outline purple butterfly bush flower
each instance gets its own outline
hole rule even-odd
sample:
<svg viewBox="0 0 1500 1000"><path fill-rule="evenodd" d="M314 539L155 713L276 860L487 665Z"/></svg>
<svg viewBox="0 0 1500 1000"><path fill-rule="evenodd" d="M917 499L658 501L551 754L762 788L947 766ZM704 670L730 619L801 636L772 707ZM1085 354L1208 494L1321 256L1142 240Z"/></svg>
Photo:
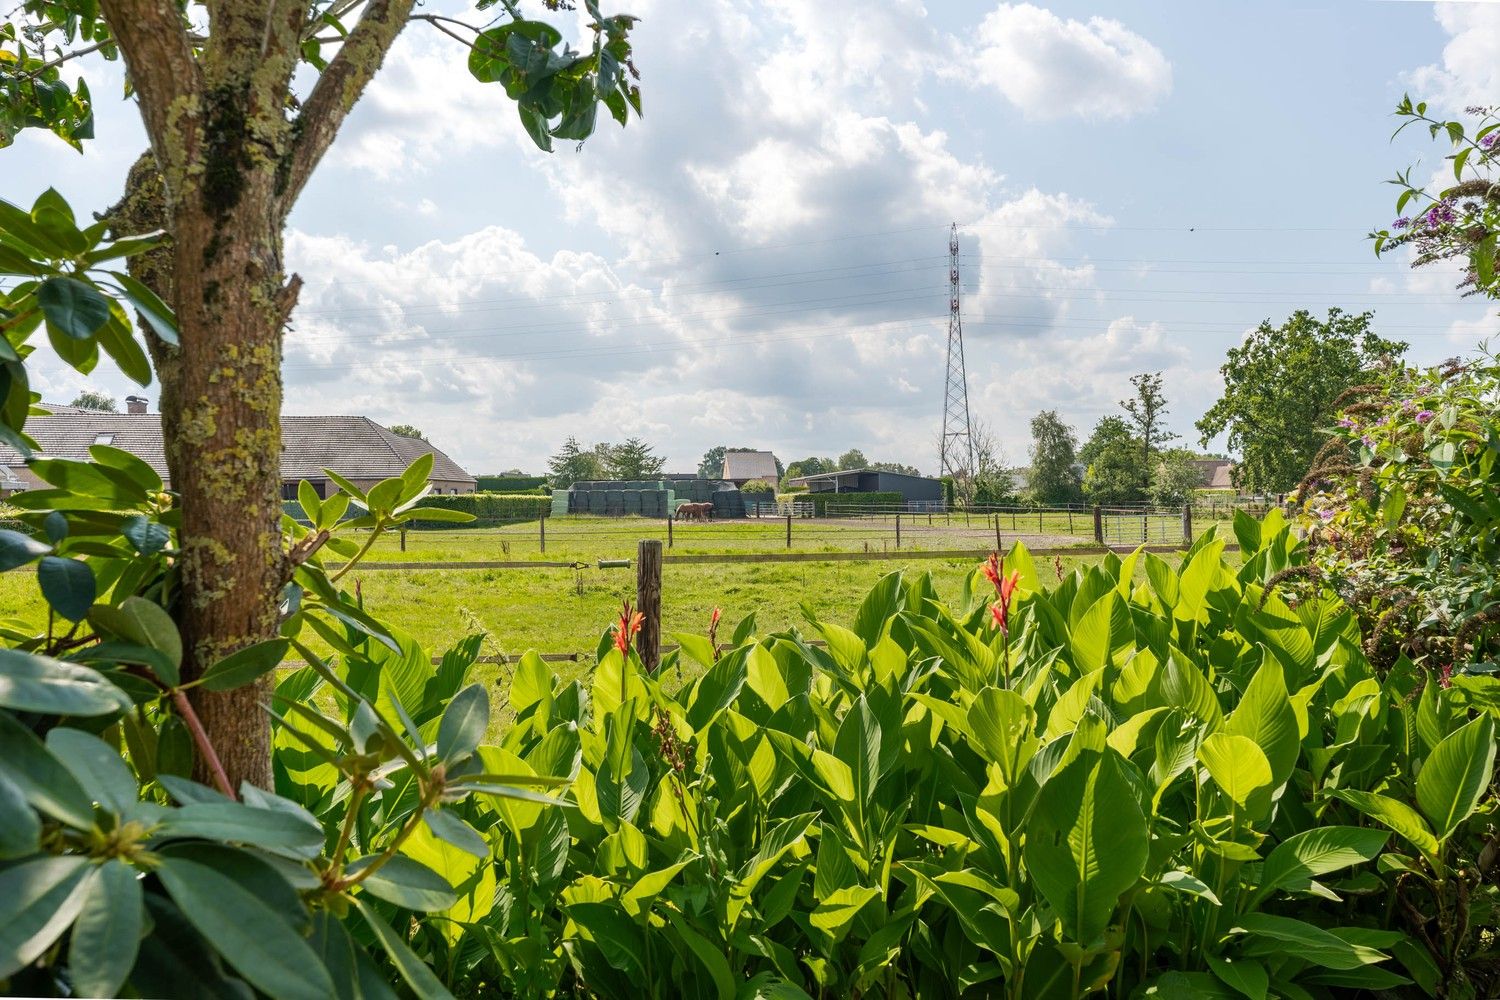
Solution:
<svg viewBox="0 0 1500 1000"><path fill-rule="evenodd" d="M1451 224L1458 218L1453 203L1450 199L1443 199L1432 206L1424 215L1423 220L1429 229L1436 229L1445 224Z"/></svg>
<svg viewBox="0 0 1500 1000"><path fill-rule="evenodd" d="M1368 448L1374 450L1376 442L1370 435L1362 435L1361 438L1362 443Z"/></svg>
<svg viewBox="0 0 1500 1000"><path fill-rule="evenodd" d="M1432 410L1425 409L1418 412L1415 418L1418 423L1424 424L1432 420L1435 414Z"/></svg>
<svg viewBox="0 0 1500 1000"><path fill-rule="evenodd" d="M1491 132L1480 139L1478 145L1483 149L1487 151L1493 151L1498 143L1500 143L1500 132Z"/></svg>
<svg viewBox="0 0 1500 1000"><path fill-rule="evenodd" d="M1392 226L1395 229L1405 229L1409 226L1411 221L1409 217L1402 216L1393 221Z"/></svg>
<svg viewBox="0 0 1500 1000"><path fill-rule="evenodd" d="M1338 419L1338 426L1344 429L1352 429L1356 427L1356 423L1353 419L1346 417Z"/></svg>
<svg viewBox="0 0 1500 1000"><path fill-rule="evenodd" d="M1318 516L1324 523L1331 521L1334 516L1334 510L1324 508L1317 511Z"/></svg>

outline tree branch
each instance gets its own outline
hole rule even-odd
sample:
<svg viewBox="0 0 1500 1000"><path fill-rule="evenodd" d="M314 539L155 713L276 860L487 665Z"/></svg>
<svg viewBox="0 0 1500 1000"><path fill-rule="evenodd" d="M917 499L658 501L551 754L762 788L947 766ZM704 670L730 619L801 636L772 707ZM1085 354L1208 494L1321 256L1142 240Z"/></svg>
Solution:
<svg viewBox="0 0 1500 1000"><path fill-rule="evenodd" d="M56 68L73 59L90 54L115 43L115 38L108 38L93 44L69 51L25 73L24 77L32 79L36 78L50 70Z"/></svg>
<svg viewBox="0 0 1500 1000"><path fill-rule="evenodd" d="M370 0L358 23L317 81L296 122L296 137L288 154L278 206L281 217L285 218L337 134L345 119L379 68L396 37L405 26L415 0Z"/></svg>
<svg viewBox="0 0 1500 1000"><path fill-rule="evenodd" d="M202 76L181 14L174 0L101 0L100 6L127 65L148 136L159 160L166 166L165 153L175 145L169 135L175 107L182 98L195 97L202 90ZM169 184L180 183L181 178L169 176Z"/></svg>

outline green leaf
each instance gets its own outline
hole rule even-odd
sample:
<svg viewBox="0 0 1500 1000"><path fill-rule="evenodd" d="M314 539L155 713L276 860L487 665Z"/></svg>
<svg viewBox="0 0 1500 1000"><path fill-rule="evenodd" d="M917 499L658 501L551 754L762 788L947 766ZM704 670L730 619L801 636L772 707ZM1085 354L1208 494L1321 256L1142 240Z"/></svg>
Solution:
<svg viewBox="0 0 1500 1000"><path fill-rule="evenodd" d="M171 898L190 921L231 967L259 990L281 1000L324 1000L336 992L326 969L318 962L307 941L264 901L231 878L206 865L171 856L163 856L156 872ZM184 809L204 808L192 805Z"/></svg>
<svg viewBox="0 0 1500 1000"><path fill-rule="evenodd" d="M1496 731L1494 717L1486 713L1443 739L1424 762L1416 783L1416 798L1421 810L1432 823L1438 840L1445 840L1474 810L1494 777L1496 750Z"/></svg>
<svg viewBox="0 0 1500 1000"><path fill-rule="evenodd" d="M1036 715L1018 692L989 686L981 690L967 711L967 722L977 750L990 762L997 765L1008 789L1016 787L1019 775L1040 746L1034 731Z"/></svg>
<svg viewBox="0 0 1500 1000"><path fill-rule="evenodd" d="M676 931L707 972L714 985L718 1000L736 1000L735 978L722 948L716 946L692 927L684 917L680 916L675 908L668 907L664 911Z"/></svg>
<svg viewBox="0 0 1500 1000"><path fill-rule="evenodd" d="M120 531L131 543L138 553L150 556L162 551L170 541L170 530L164 525L145 515L133 515L125 520Z"/></svg>
<svg viewBox="0 0 1500 1000"><path fill-rule="evenodd" d="M458 693L443 712L439 727L436 746L438 757L451 766L471 755L483 737L489 725L489 699L485 686L473 683Z"/></svg>
<svg viewBox="0 0 1500 1000"><path fill-rule="evenodd" d="M404 510L399 516L400 521L421 521L455 523L465 523L476 520L474 515L466 512L442 508L417 507Z"/></svg>
<svg viewBox="0 0 1500 1000"><path fill-rule="evenodd" d="M135 963L143 931L145 909L139 876L134 867L119 861L107 861L99 867L73 927L68 954L68 972L75 991L80 996L111 997L117 995Z"/></svg>
<svg viewBox="0 0 1500 1000"><path fill-rule="evenodd" d="M709 667L695 687L687 710L687 721L695 732L703 732L722 710L733 704L743 688L747 678L747 656L742 652L734 650L714 664L708 641L696 636L678 636L685 651L690 649L687 639L699 640L706 649L693 657ZM706 662L699 657L705 652L709 658Z"/></svg>
<svg viewBox="0 0 1500 1000"><path fill-rule="evenodd" d="M1330 873L1373 859L1384 846L1390 835L1384 831L1344 826L1326 826L1303 831L1280 843L1267 858L1262 871L1259 890L1255 898L1257 902L1275 891L1306 891L1313 877Z"/></svg>
<svg viewBox="0 0 1500 1000"><path fill-rule="evenodd" d="M1301 920L1262 913L1250 913L1240 918L1237 926L1231 928L1230 934L1238 932L1260 941L1247 946L1248 950L1280 959L1289 956L1331 969L1353 969L1387 960L1389 956L1371 947L1353 944L1324 929Z"/></svg>
<svg viewBox="0 0 1500 1000"><path fill-rule="evenodd" d="M1211 954L1205 955L1212 972L1223 982L1251 1000L1266 1000L1269 987L1269 976L1264 965L1249 959L1219 956Z"/></svg>
<svg viewBox="0 0 1500 1000"><path fill-rule="evenodd" d="M36 290L37 301L45 316L50 330L54 329L68 337L78 340L91 339L110 319L110 301L91 285L71 277L56 276L44 280Z"/></svg>
<svg viewBox="0 0 1500 1000"><path fill-rule="evenodd" d="M132 643L162 652L173 668L180 666L183 653L180 633L170 615L156 603L138 596L126 597L118 607L96 606L89 611L89 620L97 629L101 628ZM166 684L176 684L179 678L175 674L161 677Z"/></svg>
<svg viewBox="0 0 1500 1000"><path fill-rule="evenodd" d="M9 860L24 857L37 852L41 830L41 822L20 787L8 777L4 770L0 770L0 860Z"/></svg>
<svg viewBox="0 0 1500 1000"><path fill-rule="evenodd" d="M1365 814L1378 821L1403 837L1438 867L1440 847L1437 839L1419 813L1403 802L1387 797L1353 789L1333 789L1331 794L1348 803Z"/></svg>
<svg viewBox="0 0 1500 1000"><path fill-rule="evenodd" d="M1270 767L1273 787L1279 787L1290 778L1300 752L1300 739L1296 715L1291 706L1281 665L1271 656L1267 654L1224 727L1224 734L1247 737L1262 750Z"/></svg>
<svg viewBox="0 0 1500 1000"><path fill-rule="evenodd" d="M1069 939L1087 946L1103 933L1121 895L1138 881L1145 869L1148 853L1148 834L1145 817L1131 783L1127 780L1117 754L1086 751L1049 778L1038 795L1033 813L1026 825L1025 860L1039 890L1057 914Z"/></svg>
<svg viewBox="0 0 1500 1000"><path fill-rule="evenodd" d="M139 790L134 775L117 750L93 735L74 729L56 727L47 734L46 746L65 766L91 798L106 809L117 814L124 812L139 799Z"/></svg>
<svg viewBox="0 0 1500 1000"><path fill-rule="evenodd" d="M161 823L158 832L162 837L194 837L256 846L305 858L315 857L324 845L324 834L321 826L302 817L284 810L257 808L231 801L188 804L169 813Z"/></svg>
<svg viewBox="0 0 1500 1000"><path fill-rule="evenodd" d="M489 844L479 832L452 812L429 807L423 814L424 822L436 837L476 857L488 858L490 854Z"/></svg>
<svg viewBox="0 0 1500 1000"><path fill-rule="evenodd" d="M144 319L153 332L166 343L175 347L181 341L174 313L158 296L142 283L125 272L109 271L110 275L119 283L123 298L131 304Z"/></svg>
<svg viewBox="0 0 1500 1000"><path fill-rule="evenodd" d="M88 716L106 715L129 710L132 704L129 697L97 671L88 667L14 649L0 649L0 708L57 715Z"/></svg>
<svg viewBox="0 0 1500 1000"><path fill-rule="evenodd" d="M411 858L399 854L392 857L376 871L362 881L361 885L372 895L398 906L422 912L435 912L449 909L458 901L459 895L444 877L425 865ZM355 861L348 866L348 874L354 875L375 859L373 855Z"/></svg>
<svg viewBox="0 0 1500 1000"><path fill-rule="evenodd" d="M1221 901L1208 885L1189 873L1181 870L1170 870L1163 873L1159 880L1162 885L1182 893L1204 899L1216 906L1222 905Z"/></svg>
<svg viewBox="0 0 1500 1000"><path fill-rule="evenodd" d="M1252 799L1271 789L1272 777L1270 765L1264 753L1250 738L1220 732L1209 736L1198 749L1198 758L1215 782L1234 803L1242 808L1250 808Z"/></svg>
<svg viewBox="0 0 1500 1000"><path fill-rule="evenodd" d="M97 587L92 569L83 561L50 555L43 557L38 566L38 579L41 591L48 603L58 614L71 621L78 622L85 618L96 597Z"/></svg>
<svg viewBox="0 0 1500 1000"><path fill-rule="evenodd" d="M4 762L5 774L34 808L81 830L89 830L95 827L90 799L63 764L52 755L32 732L8 713L0 712L0 761Z"/></svg>
<svg viewBox="0 0 1500 1000"><path fill-rule="evenodd" d="M356 897L352 902L361 915L416 996L429 1000L452 1000L452 995L435 976L427 965L413 953L402 938L369 907Z"/></svg>
<svg viewBox="0 0 1500 1000"><path fill-rule="evenodd" d="M287 639L274 639L261 642L240 650L217 662L204 672L200 680L201 686L210 691L225 691L244 686L253 682L276 667L286 657L290 644Z"/></svg>
<svg viewBox="0 0 1500 1000"><path fill-rule="evenodd" d="M52 551L52 546L23 533L8 529L0 529L0 572L4 572L26 564Z"/></svg>
<svg viewBox="0 0 1500 1000"><path fill-rule="evenodd" d="M82 855L36 857L0 871L0 980L7 979L39 957L63 934L76 918L88 893L93 869Z"/></svg>

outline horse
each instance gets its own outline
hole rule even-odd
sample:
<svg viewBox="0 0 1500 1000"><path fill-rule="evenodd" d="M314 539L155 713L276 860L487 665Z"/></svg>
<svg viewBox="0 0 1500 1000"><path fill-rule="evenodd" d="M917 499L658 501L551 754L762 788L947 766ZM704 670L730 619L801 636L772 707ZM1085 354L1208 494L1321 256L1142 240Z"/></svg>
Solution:
<svg viewBox="0 0 1500 1000"><path fill-rule="evenodd" d="M705 521L711 519L714 505L710 502L700 502L698 503L684 503L677 506L676 516L678 520Z"/></svg>

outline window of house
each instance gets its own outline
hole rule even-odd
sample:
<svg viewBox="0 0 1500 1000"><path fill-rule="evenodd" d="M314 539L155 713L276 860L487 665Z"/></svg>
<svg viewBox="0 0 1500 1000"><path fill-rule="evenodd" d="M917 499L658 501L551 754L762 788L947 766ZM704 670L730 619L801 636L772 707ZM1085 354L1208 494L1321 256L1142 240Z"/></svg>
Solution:
<svg viewBox="0 0 1500 1000"><path fill-rule="evenodd" d="M114 438L114 433L97 433L93 443L101 445L112 445Z"/></svg>

